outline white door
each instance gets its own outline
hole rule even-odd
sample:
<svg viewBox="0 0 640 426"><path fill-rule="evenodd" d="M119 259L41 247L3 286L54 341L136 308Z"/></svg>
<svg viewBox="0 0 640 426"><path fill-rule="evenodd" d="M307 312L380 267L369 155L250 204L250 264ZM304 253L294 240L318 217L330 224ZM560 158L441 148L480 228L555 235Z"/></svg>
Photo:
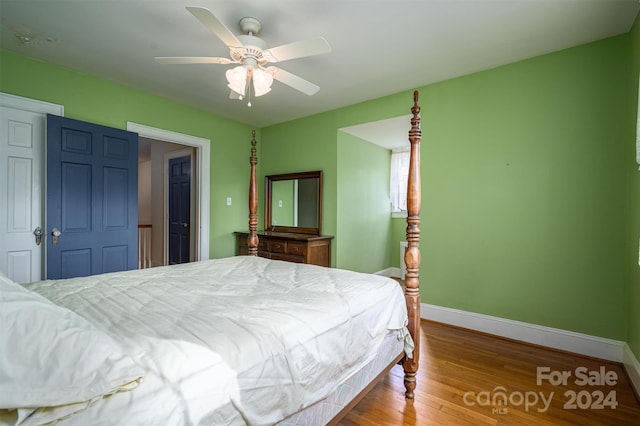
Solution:
<svg viewBox="0 0 640 426"><path fill-rule="evenodd" d="M39 227L46 234L44 219L44 168L43 161L46 113L61 115L63 107L4 94L0 95L0 270L16 282L25 283L44 279L44 236L41 244L37 245L34 231Z"/></svg>

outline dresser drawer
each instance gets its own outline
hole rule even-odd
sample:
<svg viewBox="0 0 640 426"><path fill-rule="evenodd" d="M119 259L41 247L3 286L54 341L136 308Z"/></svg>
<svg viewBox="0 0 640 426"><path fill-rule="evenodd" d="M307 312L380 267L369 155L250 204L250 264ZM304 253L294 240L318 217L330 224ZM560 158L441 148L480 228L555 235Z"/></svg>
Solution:
<svg viewBox="0 0 640 426"><path fill-rule="evenodd" d="M274 260L280 260L292 262L297 263L305 263L305 259L304 256L289 255L289 254L271 252L270 258Z"/></svg>
<svg viewBox="0 0 640 426"><path fill-rule="evenodd" d="M273 253L286 253L286 242L282 241L268 241L268 251L272 252Z"/></svg>
<svg viewBox="0 0 640 426"><path fill-rule="evenodd" d="M238 246L237 255L248 255L248 246L246 238L238 238ZM258 256L264 257L268 257L268 243L261 241L259 241L258 248Z"/></svg>
<svg viewBox="0 0 640 426"><path fill-rule="evenodd" d="M286 249L286 253L296 255L304 255L306 248L305 250L306 245L305 243L293 242L288 242L287 245Z"/></svg>
<svg viewBox="0 0 640 426"><path fill-rule="evenodd" d="M238 238L237 241L237 247L240 249L245 249L245 251L248 247L247 239L245 238Z"/></svg>

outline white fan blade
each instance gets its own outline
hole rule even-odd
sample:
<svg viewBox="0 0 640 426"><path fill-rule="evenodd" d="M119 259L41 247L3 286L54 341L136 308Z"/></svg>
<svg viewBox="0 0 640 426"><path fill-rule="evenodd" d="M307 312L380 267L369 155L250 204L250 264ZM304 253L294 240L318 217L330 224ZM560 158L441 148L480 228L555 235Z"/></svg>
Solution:
<svg viewBox="0 0 640 426"><path fill-rule="evenodd" d="M190 6L185 8L190 12L203 24L229 47L243 47L242 43L237 38L209 9Z"/></svg>
<svg viewBox="0 0 640 426"><path fill-rule="evenodd" d="M272 66L265 69L272 74L273 78L301 92L310 96L318 92L320 88L316 85L302 78L277 67Z"/></svg>
<svg viewBox="0 0 640 426"><path fill-rule="evenodd" d="M287 60L328 53L331 52L331 47L327 41L322 37L306 40L291 43L271 48L263 51L263 57L267 59L270 63L275 63Z"/></svg>
<svg viewBox="0 0 640 426"><path fill-rule="evenodd" d="M156 57L155 60L160 63L165 64L228 64L232 63L231 59L219 57Z"/></svg>

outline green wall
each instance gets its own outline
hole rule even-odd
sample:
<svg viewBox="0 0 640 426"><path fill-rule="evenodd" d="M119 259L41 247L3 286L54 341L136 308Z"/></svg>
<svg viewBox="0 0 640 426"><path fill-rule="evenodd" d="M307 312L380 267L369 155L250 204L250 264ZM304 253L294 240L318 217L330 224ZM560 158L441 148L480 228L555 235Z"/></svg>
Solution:
<svg viewBox="0 0 640 426"><path fill-rule="evenodd" d="M422 133L421 294L423 302L622 340L628 339L628 298L627 171L622 165L628 159L629 75L629 35L624 35L420 88L422 112ZM325 185L324 230L353 246L362 235L337 227L341 217L334 168L343 161L336 131L342 127L408 114L411 104L411 91L406 92L262 129L263 159L272 173L323 167L328 178ZM334 265L350 264L350 253L339 250ZM302 152L313 151L311 164L299 163ZM392 248L398 246L397 240L389 242ZM399 226L391 225L395 236Z"/></svg>
<svg viewBox="0 0 640 426"><path fill-rule="evenodd" d="M390 176L390 151L343 132L339 131L337 137L338 162L337 215L337 228L335 245L337 257L335 267L370 273L386 269L389 265L391 247L390 196L389 182Z"/></svg>
<svg viewBox="0 0 640 426"><path fill-rule="evenodd" d="M247 205L249 172L248 159L250 149L251 127L219 117L203 111L116 84L42 62L32 60L8 51L0 51L0 91L11 94L63 105L67 117L123 129L128 121L209 139L211 140L210 257L216 258L235 254L233 231L247 229L248 217ZM226 199L229 195L234 201L232 206L226 206Z"/></svg>
<svg viewBox="0 0 640 426"><path fill-rule="evenodd" d="M389 266L392 267L400 268L401 264L399 248L399 241L406 241L406 234L407 222L406 218L393 218L391 221L391 245L392 249L390 251ZM397 250L392 248L397 246Z"/></svg>
<svg viewBox="0 0 640 426"><path fill-rule="evenodd" d="M626 152L629 177L629 197L630 201L629 218L629 266L630 270L628 308L630 316L629 321L629 331L627 341L635 355L636 359L640 359L640 269L638 256L640 236L640 171L638 171L638 164L634 161L637 113L638 107L638 83L640 76L640 14L637 18L630 34L631 67L630 86L631 102L629 122L630 137Z"/></svg>
<svg viewBox="0 0 640 426"><path fill-rule="evenodd" d="M626 235L624 212L627 208L625 189L626 173L620 165L625 161L625 122L628 91L627 66L628 38L620 37L540 57L428 87L428 97L422 114L428 119L423 164L425 211L423 269L428 278L424 299L429 303L622 340L626 339L625 275Z"/></svg>

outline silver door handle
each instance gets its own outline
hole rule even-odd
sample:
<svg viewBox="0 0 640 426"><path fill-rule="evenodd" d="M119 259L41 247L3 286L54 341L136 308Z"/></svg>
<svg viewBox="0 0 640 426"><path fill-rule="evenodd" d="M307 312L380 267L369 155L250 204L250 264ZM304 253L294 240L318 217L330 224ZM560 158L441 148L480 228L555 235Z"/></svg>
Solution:
<svg viewBox="0 0 640 426"><path fill-rule="evenodd" d="M33 232L33 233L35 237L35 241L37 245L40 245L42 240L42 236L44 235L44 232L41 227L38 226Z"/></svg>
<svg viewBox="0 0 640 426"><path fill-rule="evenodd" d="M61 231L57 228L55 226L52 230L51 234L52 236L52 242L53 246L56 246L58 241L59 236L61 235Z"/></svg>
<svg viewBox="0 0 640 426"><path fill-rule="evenodd" d="M185 228L189 227L188 226L188 223L183 223L185 222L181 223L181 225Z"/></svg>

